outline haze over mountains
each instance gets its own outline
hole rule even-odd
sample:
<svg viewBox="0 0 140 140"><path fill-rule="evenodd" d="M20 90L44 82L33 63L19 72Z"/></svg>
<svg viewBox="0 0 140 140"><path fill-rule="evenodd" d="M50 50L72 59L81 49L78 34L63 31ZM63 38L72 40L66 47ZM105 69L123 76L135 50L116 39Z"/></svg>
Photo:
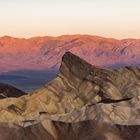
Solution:
<svg viewBox="0 0 140 140"><path fill-rule="evenodd" d="M121 67L127 65L140 65L140 39L128 39L120 40L100 37L96 36L84 35L63 35L65 36L53 37L38 37L27 39L22 39L5 36L0 38L0 72L14 71L25 70L41 70L58 69L60 65L61 59L63 55L66 51L69 51L83 58L88 62L94 65L101 66L116 68L117 67Z"/></svg>

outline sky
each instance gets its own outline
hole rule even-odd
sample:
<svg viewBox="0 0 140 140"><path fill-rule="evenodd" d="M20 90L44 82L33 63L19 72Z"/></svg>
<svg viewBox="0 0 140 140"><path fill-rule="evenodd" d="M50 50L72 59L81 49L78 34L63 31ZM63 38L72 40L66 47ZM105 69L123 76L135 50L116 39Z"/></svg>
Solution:
<svg viewBox="0 0 140 140"><path fill-rule="evenodd" d="M95 35L120 39L125 38L140 38L140 0L0 0L0 36L3 36L7 35L16 37L20 37L29 38L35 36L58 36L66 34L86 34Z"/></svg>

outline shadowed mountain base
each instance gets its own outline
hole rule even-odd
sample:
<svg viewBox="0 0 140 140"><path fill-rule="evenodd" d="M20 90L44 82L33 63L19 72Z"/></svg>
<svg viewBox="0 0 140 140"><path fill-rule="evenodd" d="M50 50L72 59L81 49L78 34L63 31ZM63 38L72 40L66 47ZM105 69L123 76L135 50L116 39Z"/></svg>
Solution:
<svg viewBox="0 0 140 140"><path fill-rule="evenodd" d="M140 136L140 126L131 126L115 125L111 125L106 123L90 121L86 121L75 123L70 123L54 122L55 121L51 122L52 127L55 129L55 134L53 135L48 132L40 123L38 124L27 127L23 128L25 127L14 126L10 128L8 125L4 124L0 124L0 140L139 140Z"/></svg>

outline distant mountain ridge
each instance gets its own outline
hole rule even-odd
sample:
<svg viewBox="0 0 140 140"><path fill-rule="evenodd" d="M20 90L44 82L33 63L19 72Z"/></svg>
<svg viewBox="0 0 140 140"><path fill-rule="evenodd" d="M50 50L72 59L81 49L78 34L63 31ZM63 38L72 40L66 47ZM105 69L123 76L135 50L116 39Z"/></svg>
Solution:
<svg viewBox="0 0 140 140"><path fill-rule="evenodd" d="M0 38L0 72L12 71L23 70L39 70L58 69L60 65L61 59L63 55L66 51L69 51L83 58L88 62L94 65L105 67L114 67L112 68L120 67L128 65L134 65L139 66L140 64L140 39L126 39L120 40L109 38L105 38L97 36L85 35L62 35L64 36L54 37L48 37L50 36L42 37L36 37L27 39L21 38L15 38L7 36L1 37Z"/></svg>

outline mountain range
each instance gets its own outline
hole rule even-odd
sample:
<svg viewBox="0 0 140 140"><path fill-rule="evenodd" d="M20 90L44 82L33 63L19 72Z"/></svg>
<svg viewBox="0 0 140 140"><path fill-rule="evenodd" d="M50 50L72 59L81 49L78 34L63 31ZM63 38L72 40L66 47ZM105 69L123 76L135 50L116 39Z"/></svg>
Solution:
<svg viewBox="0 0 140 140"><path fill-rule="evenodd" d="M15 38L7 36L1 37L0 38L0 72L18 71L23 70L35 70L39 71L42 70L59 69L61 60L64 53L68 51L69 51L79 56L84 59L88 62L94 65L105 67L117 68L122 67L129 65L133 66L135 65L139 66L140 64L140 39L127 39L119 40L110 38L106 38L97 36L85 35L62 35L64 36L54 37L47 36L45 37L36 37L27 39L23 38Z"/></svg>
<svg viewBox="0 0 140 140"><path fill-rule="evenodd" d="M0 99L0 140L139 140L140 136L140 68L135 66L131 66L113 70L111 69L103 68L91 65L84 60L68 51L62 58L61 66L57 75L53 80L31 93L27 94L8 85L0 85L1 92L4 98ZM18 91L17 97L14 95L13 91ZM9 91L7 96L6 86Z"/></svg>

